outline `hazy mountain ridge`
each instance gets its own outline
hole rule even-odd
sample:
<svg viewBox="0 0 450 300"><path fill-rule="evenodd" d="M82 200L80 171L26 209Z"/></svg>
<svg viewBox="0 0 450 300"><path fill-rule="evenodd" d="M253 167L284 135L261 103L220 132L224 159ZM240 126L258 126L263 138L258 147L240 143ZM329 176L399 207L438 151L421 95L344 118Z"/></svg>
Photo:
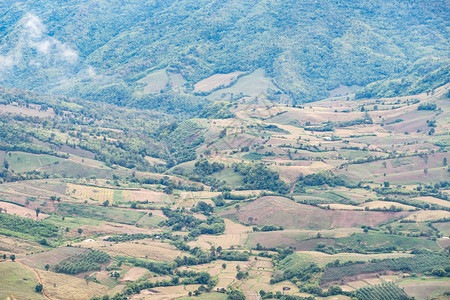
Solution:
<svg viewBox="0 0 450 300"><path fill-rule="evenodd" d="M442 78L436 82L431 76L430 82L411 89L410 72L420 77L448 65L445 10L445 1L364 1L356 3L345 1L318 3L311 1L193 1L179 0L174 1L68 1L55 3L47 1L7 2L3 4L0 21L0 82L4 85L57 93L97 100L142 106L160 101L161 95L135 95L135 91L143 88L137 81L155 70L167 67L172 71L179 72L187 81L184 90L172 92L170 87L163 91L163 98L181 98L188 102L195 101L192 96L193 85L201 80L217 73L229 73L235 71L251 71L262 67L282 90L296 102L316 100L327 96L327 91L340 84L364 86L374 81L406 78L406 87L399 92L420 92L442 84ZM21 40L30 22L39 25L41 35L37 45ZM46 54L41 43L52 46ZM387 91L379 87L376 95L380 96ZM61 55L70 50L74 50L70 57Z"/></svg>

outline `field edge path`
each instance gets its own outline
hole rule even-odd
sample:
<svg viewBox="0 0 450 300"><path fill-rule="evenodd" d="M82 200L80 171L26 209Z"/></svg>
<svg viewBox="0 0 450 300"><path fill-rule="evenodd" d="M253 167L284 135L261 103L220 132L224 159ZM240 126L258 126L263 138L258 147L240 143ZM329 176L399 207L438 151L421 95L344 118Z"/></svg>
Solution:
<svg viewBox="0 0 450 300"><path fill-rule="evenodd" d="M39 275L36 270L35 270L27 265L19 261L16 261L16 263L18 263L32 271L36 276L38 280L38 281L41 285L43 284L41 279ZM42 294L46 299L51 300L51 298L46 295L43 287L42 292Z"/></svg>

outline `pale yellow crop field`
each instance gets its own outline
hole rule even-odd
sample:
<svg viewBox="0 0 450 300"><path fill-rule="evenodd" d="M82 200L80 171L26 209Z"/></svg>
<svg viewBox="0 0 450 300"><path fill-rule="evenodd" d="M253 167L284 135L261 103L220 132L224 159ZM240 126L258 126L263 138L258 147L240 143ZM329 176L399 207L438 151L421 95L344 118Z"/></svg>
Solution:
<svg viewBox="0 0 450 300"><path fill-rule="evenodd" d="M147 269L138 267L132 267L125 275L122 279L125 281L135 281L139 279L145 275L149 272Z"/></svg>
<svg viewBox="0 0 450 300"><path fill-rule="evenodd" d="M151 203L166 203L170 201L170 196L161 192L158 192L145 189L116 189L84 185L81 185L69 183L67 185L66 195L71 196L77 198L81 200L91 200L96 201L103 202L107 200L111 202L118 201L124 201L141 202L148 201Z"/></svg>
<svg viewBox="0 0 450 300"><path fill-rule="evenodd" d="M425 196L423 197L418 197L413 199L413 200L417 200L422 201L426 203L436 204L442 206L446 207L450 207L450 202L445 200L440 199L430 196Z"/></svg>
<svg viewBox="0 0 450 300"><path fill-rule="evenodd" d="M323 208L327 208L328 207L333 210L363 210L363 208L357 206L344 204L331 203L329 204L319 204L318 206Z"/></svg>
<svg viewBox="0 0 450 300"><path fill-rule="evenodd" d="M438 210L430 210L426 211L419 211L415 213L412 214L406 218L404 219L409 220L413 220L419 222L432 221L439 220L445 218L450 218L450 212L446 211Z"/></svg>
<svg viewBox="0 0 450 300"><path fill-rule="evenodd" d="M83 279L59 273L50 272L50 271L37 270L38 273L42 280L45 292L49 297L51 299L67 299L80 300L89 299L95 296L101 296L108 293L108 287L92 282L88 282Z"/></svg>
<svg viewBox="0 0 450 300"><path fill-rule="evenodd" d="M397 207L395 208L400 208L404 210L415 210L417 209L413 206L403 204L395 202L385 201L373 201L365 203L358 205L363 208L367 207L370 209L388 209L392 206Z"/></svg>

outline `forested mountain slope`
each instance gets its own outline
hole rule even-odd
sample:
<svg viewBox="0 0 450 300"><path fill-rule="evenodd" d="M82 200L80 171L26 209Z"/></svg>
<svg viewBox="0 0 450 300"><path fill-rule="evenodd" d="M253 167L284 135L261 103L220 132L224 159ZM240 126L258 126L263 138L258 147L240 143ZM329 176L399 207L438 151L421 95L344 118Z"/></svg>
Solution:
<svg viewBox="0 0 450 300"><path fill-rule="evenodd" d="M328 91L340 84L361 86L380 81L359 92L359 97L417 93L446 83L448 76L448 51L446 5L444 0L430 1L371 1L313 1L199 0L141 1L136 0L90 1L86 0L44 1L2 1L0 7L0 84L10 87L29 89L140 107L157 108L169 103L169 107L181 100L185 103L200 103L199 96L193 92L196 83L215 74L239 71L250 73L259 68L263 69L267 78L273 81L279 91L295 103L316 100L328 95ZM146 89L147 85L161 79L152 72L162 69L168 74L158 89Z"/></svg>

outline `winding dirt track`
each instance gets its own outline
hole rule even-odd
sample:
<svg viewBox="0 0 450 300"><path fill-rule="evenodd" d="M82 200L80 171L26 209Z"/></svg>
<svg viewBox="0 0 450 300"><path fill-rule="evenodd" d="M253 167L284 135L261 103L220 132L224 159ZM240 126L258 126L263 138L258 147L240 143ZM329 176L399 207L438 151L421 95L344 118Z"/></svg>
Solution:
<svg viewBox="0 0 450 300"><path fill-rule="evenodd" d="M296 183L294 183L290 191L291 195L293 193L296 185Z"/></svg>
<svg viewBox="0 0 450 300"><path fill-rule="evenodd" d="M19 261L16 261L16 263L18 263L22 265L32 271L36 276L40 284L42 284L42 281L38 273L32 268ZM45 294L44 290L42 290L42 294L46 299L51 300L51 298L50 298Z"/></svg>

